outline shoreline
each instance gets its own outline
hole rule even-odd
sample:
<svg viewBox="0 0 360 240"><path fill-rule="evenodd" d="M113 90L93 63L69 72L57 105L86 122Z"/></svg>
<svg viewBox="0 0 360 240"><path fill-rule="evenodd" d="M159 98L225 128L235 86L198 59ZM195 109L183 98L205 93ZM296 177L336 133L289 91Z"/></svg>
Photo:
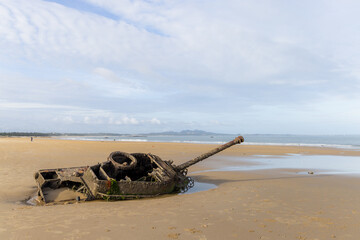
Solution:
<svg viewBox="0 0 360 240"><path fill-rule="evenodd" d="M173 140L180 137L179 136L143 136L139 137L125 136L127 137L119 136L84 136L72 136L70 135L65 137L61 136L48 137L51 138L61 140L87 141L112 142L112 141L123 142L140 142L163 143L179 143L202 144L223 144L235 137L231 136L225 139L208 138L205 140ZM333 143L319 142L315 143L299 142L268 142L248 141L246 138L245 141L242 145L272 146L285 146L304 147L331 148L346 149L360 151L360 144L343 144ZM186 139L190 139L194 136L180 136ZM167 139L159 140L163 137L169 138ZM200 135L196 137L201 137Z"/></svg>
<svg viewBox="0 0 360 240"><path fill-rule="evenodd" d="M359 152L360 155L360 146L354 145L327 144L317 143L318 144L298 143L268 143L248 142L244 142L239 145L243 146L256 147L262 148L265 147L272 147L276 148L280 147L289 148L294 148L315 149L336 150L348 152L354 152L354 154L354 155L358 155L355 152ZM110 143L119 143L134 144L138 143L159 144L176 144L213 145L220 145L226 143L226 141L217 142L183 141L151 141L139 139L133 139L135 140L127 139L114 140L112 139L107 140L105 139L95 139L91 140L87 139L70 139L54 137L33 137L34 141L37 140L48 140L78 142L87 142ZM26 136L20 137L11 137L1 136L0 139L8 140L13 139L29 139L31 138ZM310 152L316 152L315 150ZM232 139L228 139L229 141Z"/></svg>
<svg viewBox="0 0 360 240"><path fill-rule="evenodd" d="M284 146L236 145L191 167L188 174L197 181L215 184L216 188L189 194L166 195L155 198L112 202L98 201L74 204L39 207L21 205L16 202L30 196L36 189L33 173L40 169L92 165L105 160L110 152L119 150L127 152L150 152L159 156L164 160L174 160L176 165L208 151L217 145L178 143L126 142L104 142L61 140L42 138L35 138L33 143L27 138L0 138L0 227L0 239L18 239L26 236L31 239L114 239L121 235L123 238L136 239L148 238L155 239L285 239L357 239L360 234L360 206L359 177L328 174L318 175L296 174L300 169L267 169L251 171L204 171L204 170L230 166L248 166L247 159L263 155L263 159L275 158L289 154L300 154L311 159L315 156L358 157L360 162L360 152L342 149ZM231 161L233 157L245 161Z"/></svg>
<svg viewBox="0 0 360 240"><path fill-rule="evenodd" d="M37 139L46 139L50 140L71 141L99 142L106 142L143 143L162 143L185 144L189 144L212 145L222 145L228 141L212 141L172 140L155 140L141 139L137 137L130 138L118 139L110 137L105 138L94 135L95 136L85 136L88 137L95 137L93 138L86 138L75 136L70 136L65 137L51 136L36 136L32 138ZM297 147L304 148L335 149L350 151L356 151L360 152L360 145L340 144L316 143L280 143L272 142L274 143L264 142L248 142L246 141L240 145L245 146L254 146L263 147L267 146L274 147ZM0 136L0 139L23 139L30 138L29 136ZM227 139L231 141L231 138Z"/></svg>

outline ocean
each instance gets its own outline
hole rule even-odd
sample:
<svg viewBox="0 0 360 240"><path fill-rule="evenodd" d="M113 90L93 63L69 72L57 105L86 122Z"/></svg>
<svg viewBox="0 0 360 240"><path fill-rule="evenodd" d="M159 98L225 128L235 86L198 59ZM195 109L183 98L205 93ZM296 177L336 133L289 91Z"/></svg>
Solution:
<svg viewBox="0 0 360 240"><path fill-rule="evenodd" d="M302 135L280 134L241 134L245 139L244 145L274 145L297 146L331 147L336 148L355 149L360 150L360 135ZM122 141L145 142L173 142L186 143L209 144L223 144L233 139L238 135L224 134L215 134L213 135L123 135L113 136L115 135L107 136L67 136L55 137L59 139L74 140L103 141Z"/></svg>

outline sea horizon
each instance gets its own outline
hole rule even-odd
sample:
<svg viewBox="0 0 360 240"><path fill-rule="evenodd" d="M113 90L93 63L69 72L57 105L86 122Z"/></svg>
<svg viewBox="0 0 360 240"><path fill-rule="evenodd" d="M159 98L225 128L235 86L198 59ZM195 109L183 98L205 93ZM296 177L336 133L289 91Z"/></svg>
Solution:
<svg viewBox="0 0 360 240"><path fill-rule="evenodd" d="M244 145L269 145L292 146L326 147L334 148L355 149L360 149L360 135L309 135L287 134L241 134L245 139ZM81 136L73 135L56 136L52 138L67 140L103 141L119 141L142 142L166 142L183 143L206 144L222 144L230 141L239 135L239 134L188 135L182 135L178 134L174 135L150 134L138 134L100 135L92 134Z"/></svg>

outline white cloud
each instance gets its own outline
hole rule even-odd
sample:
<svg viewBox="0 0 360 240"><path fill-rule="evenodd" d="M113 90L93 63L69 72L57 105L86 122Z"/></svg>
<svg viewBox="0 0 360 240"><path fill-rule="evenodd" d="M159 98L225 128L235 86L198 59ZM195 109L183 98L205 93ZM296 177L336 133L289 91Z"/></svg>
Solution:
<svg viewBox="0 0 360 240"><path fill-rule="evenodd" d="M139 124L139 121L136 119L132 117L130 117L124 116L126 117L122 117L121 119L116 119L114 122L115 124L120 125L135 125Z"/></svg>
<svg viewBox="0 0 360 240"><path fill-rule="evenodd" d="M127 93L134 94L138 93L139 94L140 92L144 93L146 89L146 87L140 83L139 82L139 81L133 79L131 80L126 79L122 77L120 77L114 72L109 69L102 67L98 67L93 69L93 73L99 76L103 79L107 80L111 82L111 87L108 88L112 90L116 89L116 86L119 86L120 92L124 93L123 94Z"/></svg>
<svg viewBox="0 0 360 240"><path fill-rule="evenodd" d="M179 2L174 1L166 2L115 0L106 1L88 0L88 2L105 9L121 17L126 21L140 28L151 29L155 32L169 37L163 38L162 47L158 50L165 50L166 57L178 65L174 65L158 60L164 68L176 71L181 70L192 77L197 77L201 76L222 81L243 82L263 81L274 75L294 73L301 76L303 71L313 67L314 61L327 62L327 68L316 69L319 73L337 68L339 63L346 61L346 55L359 64L359 60L353 57L352 50L360 50L354 38L354 30L351 23L357 21L356 6L360 5L355 1L339 2L320 2L314 3L306 1L296 4L286 3L278 1L269 3L229 1L225 2L217 1L208 1L205 8L202 2L185 1ZM338 36L335 31L339 31L343 34ZM326 13L320 9L327 9ZM331 36L330 40L325 36Z"/></svg>
<svg viewBox="0 0 360 240"><path fill-rule="evenodd" d="M106 79L107 79L114 82L120 82L122 81L118 76L117 77L115 73L108 69L100 67L98 67L94 69L93 70L94 73L99 75Z"/></svg>
<svg viewBox="0 0 360 240"><path fill-rule="evenodd" d="M30 59L39 58L53 62L61 59L75 65L100 62L107 64L116 64L126 71L134 71L142 75L164 81L177 81L184 77L174 77L179 73L193 81L201 77L218 81L239 82L263 81L267 78L296 68L310 57L317 58L322 54L326 56L325 51L307 43L318 40L313 38L306 39L290 29L294 26L298 28L294 19L284 20L282 15L274 16L283 10L272 5L248 4L232 2L225 4L215 1L209 2L207 8L200 4L188 2L180 3L173 2L156 4L142 1L90 1L116 14L125 20L117 21L89 13L78 11L58 4L40 1L5 1L1 7L3 13L3 23L0 33L5 39L3 51L8 54L17 52L19 56L25 53ZM118 81L119 78L108 72L103 68L95 68L95 72L99 73L113 81ZM269 30L258 25L258 21L252 21L257 17L268 22ZM258 11L259 14L248 14L249 9ZM219 14L215 9L224 9ZM24 48L18 48L17 44L22 44Z"/></svg>
<svg viewBox="0 0 360 240"><path fill-rule="evenodd" d="M74 121L72 117L70 116L56 116L51 119L53 122L60 123L74 123Z"/></svg>
<svg viewBox="0 0 360 240"><path fill-rule="evenodd" d="M3 123L16 126L11 119L21 116L20 111L33 111L34 122L53 119L74 124L74 130L81 124L118 127L141 126L163 127L168 124L175 127L200 125L206 121L215 129L235 126L232 119L242 119L244 115L249 123L262 125L261 118L270 118L274 127L279 122L296 129L291 121L304 118L310 124L319 120L308 116L328 115L342 123L349 123L348 117L359 122L360 116L351 113L351 109L357 107L346 96L356 97L360 89L359 29L353 27L359 20L359 1L303 1L295 3L280 1L263 2L257 1L215 1L199 2L189 1L87 0L83 1L115 16L110 18L103 14L70 7L47 1L3 0L0 4L0 98L0 109L5 110ZM297 115L295 119L290 118L289 114ZM289 121L281 121L285 115Z"/></svg>
<svg viewBox="0 0 360 240"><path fill-rule="evenodd" d="M308 80L298 79L295 81L290 81L287 79L282 79L280 80L271 80L269 83L273 85L284 85L301 86L305 86L312 85L323 84L329 81L325 80Z"/></svg>
<svg viewBox="0 0 360 240"><path fill-rule="evenodd" d="M161 123L161 121L156 118L152 118L150 121L150 123L160 125Z"/></svg>

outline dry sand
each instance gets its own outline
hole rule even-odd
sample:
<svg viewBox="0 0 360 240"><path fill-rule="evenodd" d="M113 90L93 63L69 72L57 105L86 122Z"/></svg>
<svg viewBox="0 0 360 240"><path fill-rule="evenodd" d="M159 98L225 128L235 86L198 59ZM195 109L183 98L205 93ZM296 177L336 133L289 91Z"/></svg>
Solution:
<svg viewBox="0 0 360 240"><path fill-rule="evenodd" d="M98 201L83 203L40 207L24 205L21 201L36 191L33 173L39 169L89 165L104 161L110 152L117 150L132 152L150 152L158 155L165 160L171 159L179 163L212 149L215 145L168 143L101 142L71 141L35 138L34 142L30 142L30 138L0 138L0 239L180 239L360 239L360 178L351 176L331 175L298 175L282 170L221 172L220 171L191 173L197 171L230 165L248 163L227 161L224 156L275 155L290 153L315 155L320 154L346 156L360 156L360 152L340 149L299 147L263 146L235 146L191 168L189 172L197 181L214 183L219 187L206 191L181 195L168 195L157 198L114 202Z"/></svg>

